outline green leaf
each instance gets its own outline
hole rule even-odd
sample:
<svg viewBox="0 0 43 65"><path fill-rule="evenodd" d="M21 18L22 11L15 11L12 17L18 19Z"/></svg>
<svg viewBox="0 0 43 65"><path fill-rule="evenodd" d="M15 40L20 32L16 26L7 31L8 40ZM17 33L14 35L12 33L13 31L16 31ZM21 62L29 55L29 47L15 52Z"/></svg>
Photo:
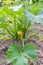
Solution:
<svg viewBox="0 0 43 65"><path fill-rule="evenodd" d="M28 59L25 59L27 58L22 55L20 55L20 57L16 60L14 60L13 65L30 65L28 63Z"/></svg>
<svg viewBox="0 0 43 65"><path fill-rule="evenodd" d="M11 44L9 47L7 54L7 63L9 63L13 61L14 59L18 58L21 53L21 52L19 48L16 44Z"/></svg>
<svg viewBox="0 0 43 65"><path fill-rule="evenodd" d="M36 62L36 55L37 57L36 49L33 44L28 44L26 45L25 45L23 49L23 53L30 57L30 60L31 58L33 62Z"/></svg>
<svg viewBox="0 0 43 65"><path fill-rule="evenodd" d="M8 23L1 23L0 26L0 28L6 29L8 27Z"/></svg>
<svg viewBox="0 0 43 65"><path fill-rule="evenodd" d="M41 11L42 8L41 5L36 3L37 4L33 4L33 5L28 7L30 12L31 12L35 15L37 15L39 11Z"/></svg>
<svg viewBox="0 0 43 65"><path fill-rule="evenodd" d="M20 51L19 47L15 44L11 44L9 47L7 54L7 63L8 63L12 62L13 64L14 65L28 65L28 58L33 59L31 60L36 61L36 50L34 46L35 45L29 44L25 45L22 51Z"/></svg>

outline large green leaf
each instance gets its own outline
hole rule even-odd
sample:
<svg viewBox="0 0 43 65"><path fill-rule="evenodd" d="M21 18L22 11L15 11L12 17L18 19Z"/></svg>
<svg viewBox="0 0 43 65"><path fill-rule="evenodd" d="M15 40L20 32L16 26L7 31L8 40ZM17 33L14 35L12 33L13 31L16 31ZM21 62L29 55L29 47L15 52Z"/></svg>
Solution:
<svg viewBox="0 0 43 65"><path fill-rule="evenodd" d="M16 44L11 44L9 47L7 54L7 63L9 63L13 61L14 59L18 58L21 53L21 52L19 48Z"/></svg>
<svg viewBox="0 0 43 65"><path fill-rule="evenodd" d="M31 44L29 44L25 45L22 51L20 51L19 47L15 44L11 44L8 49L7 56L7 63L8 63L12 62L13 64L14 65L28 65L28 58L29 58L34 61L36 61L36 51L35 47Z"/></svg>
<svg viewBox="0 0 43 65"><path fill-rule="evenodd" d="M16 61L14 59L13 65L30 65L28 63L28 59L26 59L26 56L25 58L22 54Z"/></svg>
<svg viewBox="0 0 43 65"><path fill-rule="evenodd" d="M23 49L23 53L30 57L30 59L34 60L32 61L35 62L36 62L36 58L37 52L36 54L36 49L33 44L28 44L26 45L25 45Z"/></svg>

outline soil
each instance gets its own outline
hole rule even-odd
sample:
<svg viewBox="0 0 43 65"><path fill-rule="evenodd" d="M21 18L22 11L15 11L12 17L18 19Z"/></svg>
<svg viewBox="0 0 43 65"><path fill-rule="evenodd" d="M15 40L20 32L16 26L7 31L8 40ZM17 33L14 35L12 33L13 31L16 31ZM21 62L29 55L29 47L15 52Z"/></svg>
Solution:
<svg viewBox="0 0 43 65"><path fill-rule="evenodd" d="M11 64L7 64L6 61L6 52L8 48L8 46L12 43L17 43L20 47L21 49L22 47L21 42L20 41L12 40L5 40L1 41L0 39L0 65L13 65ZM34 44L38 51L38 53L36 65L43 65L43 40L41 40L33 36L27 41L25 42ZM35 23L33 26L34 30L36 30L37 34L41 35L42 37L43 35L43 27L39 24L41 23ZM34 65L32 63L29 65Z"/></svg>

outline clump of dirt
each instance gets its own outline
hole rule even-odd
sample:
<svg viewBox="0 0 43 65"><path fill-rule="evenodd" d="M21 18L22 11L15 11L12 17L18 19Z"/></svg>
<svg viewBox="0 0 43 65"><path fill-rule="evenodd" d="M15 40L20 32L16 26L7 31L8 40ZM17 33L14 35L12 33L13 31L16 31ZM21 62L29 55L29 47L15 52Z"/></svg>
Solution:
<svg viewBox="0 0 43 65"><path fill-rule="evenodd" d="M7 64L6 61L6 52L8 48L9 45L13 43L15 43L19 45L21 49L22 47L21 42L20 41L12 40L3 40L5 41L0 41L0 65L13 65L11 64ZM41 40L33 36L29 39L29 40L24 43L28 42L26 43L30 43L34 44L38 51L38 53L36 65L43 65L43 40ZM38 35L39 35L43 36L43 28L39 23L35 23L33 26L33 27ZM29 64L32 65L32 64L33 63Z"/></svg>

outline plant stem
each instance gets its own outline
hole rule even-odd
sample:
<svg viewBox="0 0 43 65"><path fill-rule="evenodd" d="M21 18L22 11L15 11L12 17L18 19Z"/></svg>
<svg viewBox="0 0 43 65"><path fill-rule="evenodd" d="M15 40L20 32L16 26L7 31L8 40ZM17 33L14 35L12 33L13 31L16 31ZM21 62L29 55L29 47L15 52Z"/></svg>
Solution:
<svg viewBox="0 0 43 65"><path fill-rule="evenodd" d="M11 35L12 39L14 39L13 34L10 34L12 33L8 30L10 29L7 29L8 33Z"/></svg>
<svg viewBox="0 0 43 65"><path fill-rule="evenodd" d="M25 41L29 39L30 39L30 37L34 36L40 39L41 40L43 40L43 36L41 36L35 33L32 33L34 34L30 34L26 39L23 40Z"/></svg>
<svg viewBox="0 0 43 65"><path fill-rule="evenodd" d="M24 49L24 39L22 37L22 46Z"/></svg>
<svg viewBox="0 0 43 65"><path fill-rule="evenodd" d="M24 47L24 41L23 37L20 37L22 44L23 49Z"/></svg>

